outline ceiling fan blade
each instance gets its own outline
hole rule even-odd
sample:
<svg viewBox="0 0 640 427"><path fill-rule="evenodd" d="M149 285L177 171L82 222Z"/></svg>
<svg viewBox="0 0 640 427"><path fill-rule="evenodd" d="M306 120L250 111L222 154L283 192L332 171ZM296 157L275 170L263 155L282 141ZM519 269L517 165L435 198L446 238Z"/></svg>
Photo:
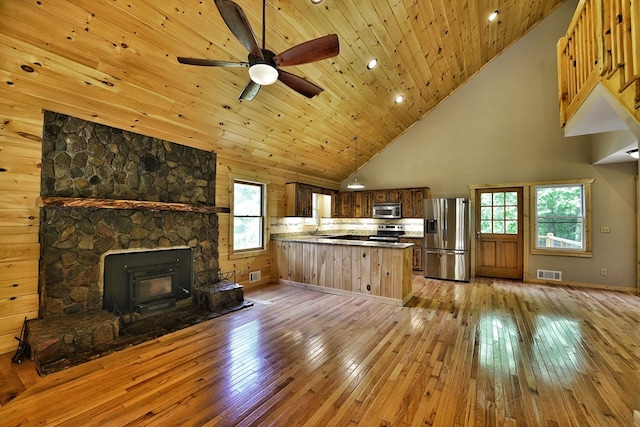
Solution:
<svg viewBox="0 0 640 427"><path fill-rule="evenodd" d="M332 34L305 42L295 46L275 56L274 59L276 65L281 66L298 65L317 61L329 58L339 54L339 42L337 34Z"/></svg>
<svg viewBox="0 0 640 427"><path fill-rule="evenodd" d="M258 93L261 87L261 85L257 83L256 84L253 80L249 80L249 81L243 90L240 94L238 98L238 100L246 100L248 101L254 99L255 97Z"/></svg>
<svg viewBox="0 0 640 427"><path fill-rule="evenodd" d="M312 98L324 90L322 88L314 84L303 78L285 71L279 70L278 71L279 74L278 79L290 88L307 97Z"/></svg>
<svg viewBox="0 0 640 427"><path fill-rule="evenodd" d="M181 57L177 57L178 62L182 64L204 66L230 67L248 67L250 63L242 62L235 62L215 60Z"/></svg>
<svg viewBox="0 0 640 427"><path fill-rule="evenodd" d="M264 59L263 54L257 42L256 37L245 14L240 6L230 0L215 0L215 4L227 26L244 47L253 55L258 58Z"/></svg>

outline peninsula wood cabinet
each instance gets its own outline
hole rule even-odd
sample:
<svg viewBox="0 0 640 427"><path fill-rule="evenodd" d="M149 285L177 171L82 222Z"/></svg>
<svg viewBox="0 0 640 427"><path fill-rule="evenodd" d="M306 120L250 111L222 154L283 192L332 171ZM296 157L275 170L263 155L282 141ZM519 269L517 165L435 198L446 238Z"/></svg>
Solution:
<svg viewBox="0 0 640 427"><path fill-rule="evenodd" d="M347 242L330 241L326 242L292 239L277 239L273 241L276 268L279 282L335 294L359 296L373 299L377 301L399 305L405 305L412 295L411 286L411 247L407 245L393 246L383 243L373 246L368 242L351 241Z"/></svg>

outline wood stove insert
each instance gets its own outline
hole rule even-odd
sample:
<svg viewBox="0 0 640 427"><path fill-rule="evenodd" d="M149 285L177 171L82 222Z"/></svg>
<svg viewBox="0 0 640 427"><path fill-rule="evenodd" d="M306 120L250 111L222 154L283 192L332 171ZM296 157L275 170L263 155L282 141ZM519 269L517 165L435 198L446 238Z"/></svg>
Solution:
<svg viewBox="0 0 640 427"><path fill-rule="evenodd" d="M113 313L145 314L153 311L164 310L174 307L178 301L191 297L193 284L193 265L191 248L116 253L107 254L104 258L104 284L103 307Z"/></svg>

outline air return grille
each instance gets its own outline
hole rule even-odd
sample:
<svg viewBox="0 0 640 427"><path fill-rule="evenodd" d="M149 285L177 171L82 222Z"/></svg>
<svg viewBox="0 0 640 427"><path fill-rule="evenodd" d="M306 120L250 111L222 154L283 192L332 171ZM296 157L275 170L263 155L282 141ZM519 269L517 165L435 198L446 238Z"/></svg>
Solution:
<svg viewBox="0 0 640 427"><path fill-rule="evenodd" d="M537 272L537 278L542 280L546 280L561 281L562 279L562 275L561 271L543 270L538 269Z"/></svg>

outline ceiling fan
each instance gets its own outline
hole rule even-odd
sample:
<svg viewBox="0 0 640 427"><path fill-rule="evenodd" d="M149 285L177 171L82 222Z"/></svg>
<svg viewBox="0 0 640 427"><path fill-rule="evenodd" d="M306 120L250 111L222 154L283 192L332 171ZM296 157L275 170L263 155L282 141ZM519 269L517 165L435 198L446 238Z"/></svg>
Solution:
<svg viewBox="0 0 640 427"><path fill-rule="evenodd" d="M305 64L329 58L339 54L339 42L336 34L329 35L311 40L297 45L277 55L265 48L266 16L266 0L263 0L262 27L262 49L258 44L254 33L242 8L231 0L213 0L227 26L244 47L249 51L248 62L236 62L204 59L181 57L177 58L180 63L189 65L223 67L248 67L250 80L239 96L238 100L251 100L257 95L261 86L272 84L278 80L297 92L309 98L317 95L324 90L306 79L280 69L278 67Z"/></svg>

